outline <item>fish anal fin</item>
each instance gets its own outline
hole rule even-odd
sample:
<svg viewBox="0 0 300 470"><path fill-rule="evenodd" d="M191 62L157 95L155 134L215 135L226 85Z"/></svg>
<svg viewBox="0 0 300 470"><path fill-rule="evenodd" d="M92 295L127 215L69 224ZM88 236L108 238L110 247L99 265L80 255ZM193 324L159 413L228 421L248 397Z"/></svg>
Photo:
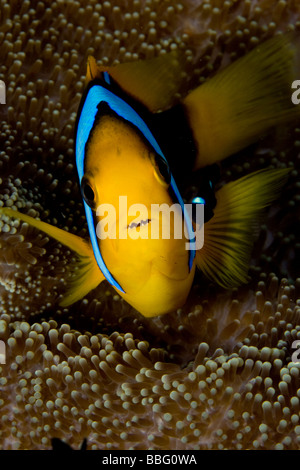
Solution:
<svg viewBox="0 0 300 470"><path fill-rule="evenodd" d="M69 281L67 281L67 291L59 305L65 306L70 305L86 295L91 290L98 286L104 280L104 276L98 266L94 256L91 244L75 234L70 233L50 224L41 221L9 208L0 207L0 215L4 215L12 218L16 218L45 233L70 249L76 253L77 259L74 265L74 270Z"/></svg>
<svg viewBox="0 0 300 470"><path fill-rule="evenodd" d="M228 184L223 186L216 194L217 204L214 217L205 224L204 246L196 254L197 267L211 280L225 288L231 288L248 282L248 272L255 231L255 226L264 209L277 197L280 190L287 180L289 169L277 170L270 169L257 171Z"/></svg>

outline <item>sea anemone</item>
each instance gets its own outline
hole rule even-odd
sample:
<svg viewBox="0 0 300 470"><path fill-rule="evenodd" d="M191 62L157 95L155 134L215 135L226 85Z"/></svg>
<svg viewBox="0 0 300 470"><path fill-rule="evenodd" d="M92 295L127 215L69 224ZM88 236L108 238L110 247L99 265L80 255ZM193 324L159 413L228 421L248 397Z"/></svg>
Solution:
<svg viewBox="0 0 300 470"><path fill-rule="evenodd" d="M11 320L9 315L2 315L0 335L7 345L6 366L2 365L1 392L2 444L4 448L46 449L51 446L51 437L59 438L78 449L86 438L89 449L298 449L300 442L299 406L300 363L291 363L292 344L300 335L300 314L299 301L295 303L295 287L282 280L280 286L274 274L267 283L260 281L256 295L256 304L249 310L249 300L224 302L218 306L219 300L200 306L188 315L190 324L185 326L185 335L198 320L206 319L202 333L198 332L197 354L184 366L170 360L171 353L162 348L152 348L146 341L135 339L131 333L114 332L110 335L83 333L72 330L68 324L59 325L53 320L32 324ZM184 347L184 334L180 326L175 333L177 350ZM208 342L202 342L200 337L205 337Z"/></svg>
<svg viewBox="0 0 300 470"><path fill-rule="evenodd" d="M198 273L186 306L176 312L153 319L145 319L128 305L105 283L68 309L59 308L57 299L64 291L74 260L72 252L23 223L6 217L0 220L0 338L6 346L6 364L1 364L0 394L0 448L5 449L51 449L51 438L59 438L78 449L85 438L90 449L299 449L300 432L299 415L299 362L292 362L293 342L299 338L299 299L297 222L299 218L299 162L300 128L283 129L222 163L222 180L226 182L263 166L289 166L292 170L283 196L268 213L253 250L249 285L227 291L212 285ZM0 2L1 79L6 83L6 105L0 104L0 204L15 208L84 237L88 236L74 162L73 137L77 107L83 90L87 56L93 54L99 63L108 64L152 57L177 48L184 52L186 81L179 93L183 94L275 33L298 29L300 16L295 2L267 0L159 2L155 0L105 1L62 1L18 2Z"/></svg>

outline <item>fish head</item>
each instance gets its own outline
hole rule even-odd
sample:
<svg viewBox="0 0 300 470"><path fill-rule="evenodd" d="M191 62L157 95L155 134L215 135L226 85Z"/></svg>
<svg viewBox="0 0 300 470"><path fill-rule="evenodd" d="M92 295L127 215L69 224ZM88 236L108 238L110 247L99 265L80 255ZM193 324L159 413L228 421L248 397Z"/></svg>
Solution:
<svg viewBox="0 0 300 470"><path fill-rule="evenodd" d="M190 252L186 247L187 239L185 227L186 221L182 210L183 202L177 198L179 194L167 161L142 120L132 109L100 86L98 100L92 123L79 153L81 135L77 134L76 153L81 190L84 201L94 253L100 259L99 266L107 279L129 303L146 316L160 315L180 306L184 303L191 286L194 270ZM78 131L84 132L84 122L78 123ZM107 275L103 272L103 268L107 269Z"/></svg>

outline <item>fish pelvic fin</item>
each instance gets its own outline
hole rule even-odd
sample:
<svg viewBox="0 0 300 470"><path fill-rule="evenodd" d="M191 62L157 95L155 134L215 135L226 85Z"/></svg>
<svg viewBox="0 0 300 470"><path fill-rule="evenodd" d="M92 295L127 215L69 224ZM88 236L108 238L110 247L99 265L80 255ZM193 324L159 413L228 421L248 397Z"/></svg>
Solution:
<svg viewBox="0 0 300 470"><path fill-rule="evenodd" d="M196 254L196 262L198 267L209 279L225 288L231 288L248 282L248 271L252 248L259 219L266 207L275 200L280 190L286 182L290 169L268 169L255 172L223 186L216 194L217 203L214 217L204 225L204 245Z"/></svg>
<svg viewBox="0 0 300 470"><path fill-rule="evenodd" d="M60 304L62 306L68 306L85 296L89 291L93 289L104 280L104 276L98 266L94 256L91 244L75 234L70 233L52 225L36 219L12 209L4 207L0 207L0 215L7 216L11 218L16 218L43 232L69 248L75 252L77 256L77 260L74 267L70 280L67 281L67 290Z"/></svg>
<svg viewBox="0 0 300 470"><path fill-rule="evenodd" d="M292 82L299 76L300 40L296 32L284 35L279 35L263 43L247 54L219 72L213 77L187 95L183 102L188 119L193 132L198 154L195 164L195 169L209 165L221 160L253 143L275 126L286 124L300 117L300 107L292 104Z"/></svg>
<svg viewBox="0 0 300 470"><path fill-rule="evenodd" d="M89 81L101 77L102 72L107 72L117 83L124 91L142 103L152 112L163 110L173 105L177 101L176 94L184 80L183 68L184 56L182 52L178 51L173 51L150 59L133 61L110 66L97 65L94 57L89 56L87 65L86 86Z"/></svg>

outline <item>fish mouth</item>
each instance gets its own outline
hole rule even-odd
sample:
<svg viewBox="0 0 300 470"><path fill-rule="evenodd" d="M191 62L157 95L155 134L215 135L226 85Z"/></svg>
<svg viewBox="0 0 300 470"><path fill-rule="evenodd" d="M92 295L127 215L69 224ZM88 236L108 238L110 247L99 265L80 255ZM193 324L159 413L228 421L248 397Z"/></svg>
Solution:
<svg viewBox="0 0 300 470"><path fill-rule="evenodd" d="M141 221L137 223L133 222L131 224L127 225L127 229L131 229L136 228L147 225L148 224L151 222L151 219L144 219L146 220L141 220Z"/></svg>

